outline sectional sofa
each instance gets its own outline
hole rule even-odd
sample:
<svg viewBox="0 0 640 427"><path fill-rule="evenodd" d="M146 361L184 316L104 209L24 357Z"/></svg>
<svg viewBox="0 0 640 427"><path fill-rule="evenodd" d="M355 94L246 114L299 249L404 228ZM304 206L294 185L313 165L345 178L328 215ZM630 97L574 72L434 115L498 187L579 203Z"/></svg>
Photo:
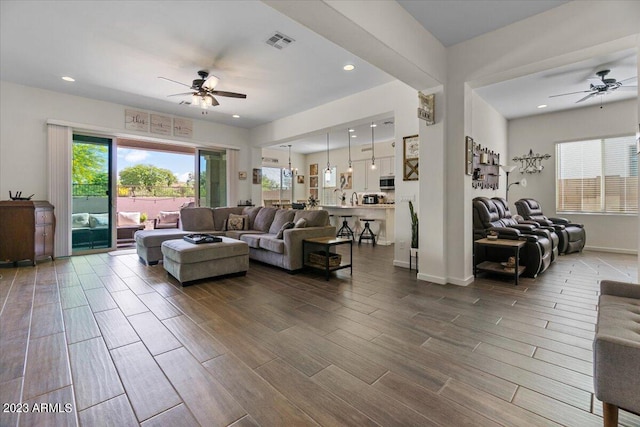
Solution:
<svg viewBox="0 0 640 427"><path fill-rule="evenodd" d="M223 207L217 208L193 207L180 210L180 229L140 230L135 235L137 253L140 259L149 266L162 260L161 244L166 240L181 239L184 235L192 233L204 233L229 237L246 242L249 247L249 258L292 271L299 270L303 267L302 252L302 243L304 239L319 237L334 237L337 229L330 225L328 212L323 210L292 210L269 207Z"/></svg>

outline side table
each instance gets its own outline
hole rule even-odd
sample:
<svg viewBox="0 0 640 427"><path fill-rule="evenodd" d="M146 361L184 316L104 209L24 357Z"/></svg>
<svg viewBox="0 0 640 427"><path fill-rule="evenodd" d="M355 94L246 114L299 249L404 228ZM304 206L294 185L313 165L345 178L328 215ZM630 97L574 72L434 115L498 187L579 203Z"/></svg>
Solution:
<svg viewBox="0 0 640 427"><path fill-rule="evenodd" d="M519 280L519 276L525 271L525 267L519 265L519 256L520 250L527 242L519 240L499 239L492 240L487 238L485 238L474 241L474 277L476 277L478 271L484 271L504 275L508 275L513 277L517 287ZM476 257L477 249L481 247L492 248L512 249L514 254L516 267L511 271L507 271L502 264L498 262L486 261L479 263L476 262Z"/></svg>
<svg viewBox="0 0 640 427"><path fill-rule="evenodd" d="M303 265L309 267L325 271L325 276L327 281L330 279L330 272L346 268L350 268L351 276L353 272L352 261L353 240L345 238L319 237L318 238L303 239ZM329 266L329 258L330 248L345 244L349 245L350 258L347 264L343 259L339 266ZM327 255L325 261L325 265L309 262L307 254L315 247L321 247Z"/></svg>

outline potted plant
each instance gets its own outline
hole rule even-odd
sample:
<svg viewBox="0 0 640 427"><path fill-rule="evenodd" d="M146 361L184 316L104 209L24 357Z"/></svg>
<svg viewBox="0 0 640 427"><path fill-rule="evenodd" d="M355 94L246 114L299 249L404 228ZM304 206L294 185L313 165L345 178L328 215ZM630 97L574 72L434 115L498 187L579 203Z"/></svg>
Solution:
<svg viewBox="0 0 640 427"><path fill-rule="evenodd" d="M418 240L419 236L418 233L419 228L418 227L418 214L414 210L413 204L409 200L409 205L411 220L411 249L418 248Z"/></svg>

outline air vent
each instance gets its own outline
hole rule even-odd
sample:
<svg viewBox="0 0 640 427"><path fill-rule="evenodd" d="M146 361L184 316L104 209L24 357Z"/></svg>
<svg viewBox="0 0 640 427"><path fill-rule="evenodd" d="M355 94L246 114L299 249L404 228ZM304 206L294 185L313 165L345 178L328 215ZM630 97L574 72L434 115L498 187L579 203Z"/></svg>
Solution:
<svg viewBox="0 0 640 427"><path fill-rule="evenodd" d="M265 164L278 164L279 162L280 161L276 158L274 158L262 157L262 163Z"/></svg>
<svg viewBox="0 0 640 427"><path fill-rule="evenodd" d="M279 32L277 32L267 40L266 43L280 50L286 47L290 44L295 40Z"/></svg>

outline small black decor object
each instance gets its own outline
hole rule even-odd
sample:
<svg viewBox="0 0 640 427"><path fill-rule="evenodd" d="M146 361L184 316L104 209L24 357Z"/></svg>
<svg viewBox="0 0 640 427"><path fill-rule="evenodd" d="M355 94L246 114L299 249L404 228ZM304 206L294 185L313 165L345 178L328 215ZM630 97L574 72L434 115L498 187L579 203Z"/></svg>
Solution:
<svg viewBox="0 0 640 427"><path fill-rule="evenodd" d="M21 201L31 200L31 198L35 195L33 194L27 197L20 197L22 196L22 192L20 191L16 192L16 194L17 195L13 196L10 190L9 192L9 196L11 200L17 200L15 201L23 200Z"/></svg>
<svg viewBox="0 0 640 427"><path fill-rule="evenodd" d="M220 237L207 234L189 234L184 236L183 235L183 240L193 244L212 243L218 243L223 241Z"/></svg>

